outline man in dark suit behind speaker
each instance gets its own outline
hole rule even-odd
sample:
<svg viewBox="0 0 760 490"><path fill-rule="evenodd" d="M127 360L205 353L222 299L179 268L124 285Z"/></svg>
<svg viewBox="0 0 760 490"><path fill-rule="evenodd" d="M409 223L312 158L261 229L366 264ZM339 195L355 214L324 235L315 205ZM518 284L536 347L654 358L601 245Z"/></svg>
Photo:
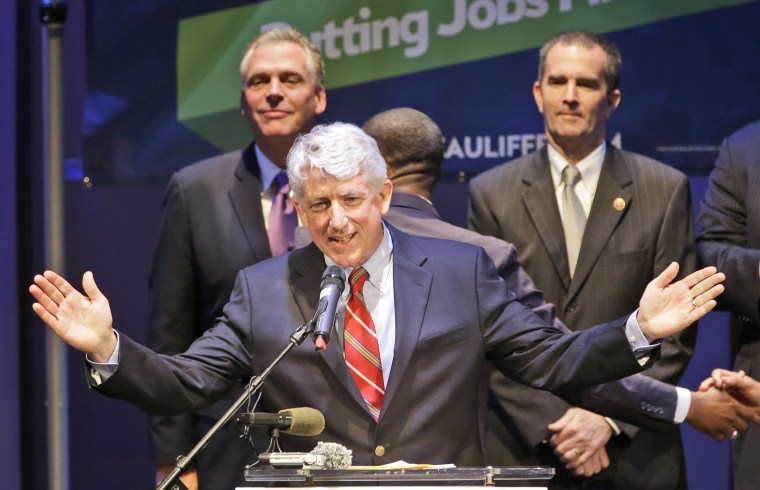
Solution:
<svg viewBox="0 0 760 490"><path fill-rule="evenodd" d="M728 137L723 141L715 167L710 176L708 190L702 203L697 221L697 248L701 262L716 265L727 273L727 294L718 305L731 310L735 314L740 325L734 368L745 372L750 378L760 379L760 121L748 125ZM745 432L740 432L733 445L734 490L746 490L760 488L760 473L757 469L757 463L760 459L760 429L753 425Z"/></svg>
<svg viewBox="0 0 760 490"><path fill-rule="evenodd" d="M229 298L237 272L245 267L288 251L297 217L287 192L277 201L278 189L287 190L282 185L287 154L298 134L308 132L326 107L326 96L323 84L324 68L320 52L300 33L292 29L273 29L258 36L247 46L240 64L240 113L250 126L254 140L247 148L218 156L186 167L173 175L166 192L159 236L149 280L149 318L148 345L159 353L174 354L184 352L194 340L211 327ZM176 456L187 453L221 416L238 395L240 388L215 405L173 417L151 417L151 437L157 465L157 484L173 468ZM198 470L183 477L188 487L209 490L235 487L243 482L243 467L256 459L247 442L239 438L235 427L230 424L217 435L201 454L197 462ZM275 237L272 212L281 205L287 208L280 234Z"/></svg>
<svg viewBox="0 0 760 490"><path fill-rule="evenodd" d="M696 268L689 183L685 174L651 159L615 148L605 142L606 124L622 98L618 85L622 58L617 48L604 37L584 32L570 32L553 37L540 49L538 77L532 88L535 101L543 118L548 144L536 152L482 173L471 181L469 223L472 230L509 241L517 247L522 265L548 300L556 306L560 319L573 331L615 317L636 306L636 297L665 264L678 260L685 275ZM500 376L491 386L502 393L499 403L492 400L487 439L492 464L550 464L556 467L573 460L572 448L584 445L597 450L595 458L605 470L590 478L576 476L578 467L561 473L552 482L552 488L683 488L686 484L683 450L678 426L658 432L607 419L569 405L556 397L520 386ZM696 328L664 340L662 364L644 374L675 385L687 367L696 339ZM508 426L505 416L518 422Z"/></svg>

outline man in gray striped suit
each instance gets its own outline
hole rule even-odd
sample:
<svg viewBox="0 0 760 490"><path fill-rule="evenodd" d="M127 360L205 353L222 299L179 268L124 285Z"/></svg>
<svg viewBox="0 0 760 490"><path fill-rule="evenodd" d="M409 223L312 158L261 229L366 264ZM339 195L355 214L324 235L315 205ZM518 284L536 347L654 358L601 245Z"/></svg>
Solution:
<svg viewBox="0 0 760 490"><path fill-rule="evenodd" d="M621 59L618 49L604 37L584 32L571 32L552 37L541 49L538 78L533 87L533 95L544 122L548 144L536 152L493 169L471 180L469 222L471 229L514 243L523 266L547 300L556 305L558 316L572 331L618 317L634 307L646 284L673 260L682 265L681 276L696 268L689 183L686 175L651 159L612 147L605 142L606 123L621 101L619 83ZM659 432L607 419L572 406L548 393L533 390L498 376L490 383L497 396L491 403L487 440L490 464L509 465L549 464L558 468L558 473L550 488L684 488L686 484L683 452L678 426ZM663 341L662 363L644 374L675 385L686 368L695 344L696 328Z"/></svg>
<svg viewBox="0 0 760 490"><path fill-rule="evenodd" d="M710 175L709 187L701 207L697 222L697 251L702 262L717 266L726 273L726 290L718 306L731 310L738 318L741 327L735 361L735 370L742 370L755 379L760 379L760 120L743 128L725 139L721 147L714 171ZM757 470L757 463L760 459L760 427L752 425L746 432L740 432L733 446L734 490L760 489L760 474Z"/></svg>

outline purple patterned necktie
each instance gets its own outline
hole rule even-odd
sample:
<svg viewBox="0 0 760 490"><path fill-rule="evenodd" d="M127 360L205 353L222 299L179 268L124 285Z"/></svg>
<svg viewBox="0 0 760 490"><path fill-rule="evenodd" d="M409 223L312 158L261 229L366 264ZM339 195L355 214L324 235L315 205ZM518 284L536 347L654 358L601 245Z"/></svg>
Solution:
<svg viewBox="0 0 760 490"><path fill-rule="evenodd" d="M272 201L272 205L269 217L268 230L267 230L272 256L280 255L287 252L292 249L294 233L298 223L297 215L292 201L289 195L290 189L288 179L285 171L280 171L273 182L276 186Z"/></svg>

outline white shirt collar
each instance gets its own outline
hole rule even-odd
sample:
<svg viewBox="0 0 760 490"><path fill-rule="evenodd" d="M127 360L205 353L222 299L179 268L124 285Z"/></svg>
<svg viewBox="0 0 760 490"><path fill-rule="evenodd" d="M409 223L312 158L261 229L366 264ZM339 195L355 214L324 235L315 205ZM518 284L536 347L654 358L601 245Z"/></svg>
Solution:
<svg viewBox="0 0 760 490"><path fill-rule="evenodd" d="M383 222L383 238L379 246L366 262L362 265L369 274L368 282L376 288L382 293L388 285L388 277L392 261L393 245L389 230ZM327 265L336 265L334 261L326 255L324 255L325 261ZM352 267L344 267L347 277L353 269Z"/></svg>
<svg viewBox="0 0 760 490"><path fill-rule="evenodd" d="M606 153L606 143L604 140L603 143L575 165L580 172L582 178L579 184L583 186L588 194L593 195L596 189ZM548 155L554 188L557 189L561 186L561 174L563 169L569 164L565 158L550 144L548 144Z"/></svg>

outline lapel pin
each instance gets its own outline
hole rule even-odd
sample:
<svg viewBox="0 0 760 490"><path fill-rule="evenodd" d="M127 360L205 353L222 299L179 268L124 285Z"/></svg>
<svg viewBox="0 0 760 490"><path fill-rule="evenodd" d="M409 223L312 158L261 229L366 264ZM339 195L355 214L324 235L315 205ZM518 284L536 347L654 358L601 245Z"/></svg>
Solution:
<svg viewBox="0 0 760 490"><path fill-rule="evenodd" d="M618 211L621 211L625 209L626 203L624 199L619 197L614 199L612 204L614 209Z"/></svg>

